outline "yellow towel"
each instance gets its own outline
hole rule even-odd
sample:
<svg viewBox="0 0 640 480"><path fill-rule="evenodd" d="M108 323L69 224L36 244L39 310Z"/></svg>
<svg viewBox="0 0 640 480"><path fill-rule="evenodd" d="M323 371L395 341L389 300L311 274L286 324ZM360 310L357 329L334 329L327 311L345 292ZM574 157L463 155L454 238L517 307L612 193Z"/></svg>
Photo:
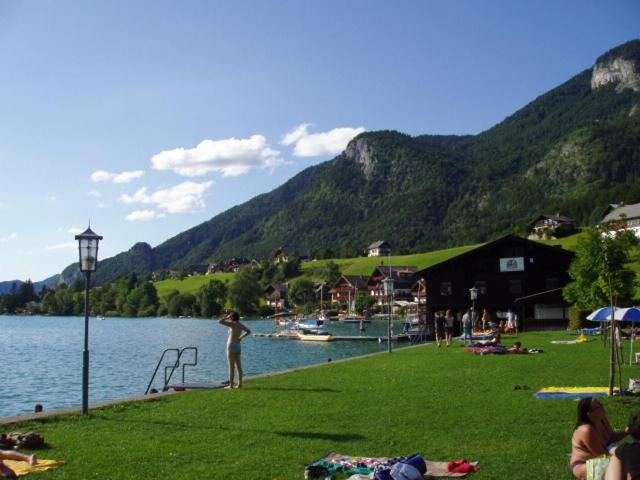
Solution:
<svg viewBox="0 0 640 480"><path fill-rule="evenodd" d="M55 468L64 465L67 461L46 460L44 459L38 459L38 463L33 466L26 462L11 460L3 460L4 463L16 473L16 476L20 477L35 472L39 472Z"/></svg>
<svg viewBox="0 0 640 480"><path fill-rule="evenodd" d="M540 392L555 393L553 392L576 393L608 393L609 389L608 387L548 387L540 389ZM618 390L617 388L613 390Z"/></svg>

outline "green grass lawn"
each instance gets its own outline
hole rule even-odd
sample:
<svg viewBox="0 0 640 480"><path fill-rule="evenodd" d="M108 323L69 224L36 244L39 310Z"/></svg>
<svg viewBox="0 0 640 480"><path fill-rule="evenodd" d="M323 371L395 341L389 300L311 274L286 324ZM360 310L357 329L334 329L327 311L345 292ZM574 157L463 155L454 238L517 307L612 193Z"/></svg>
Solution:
<svg viewBox="0 0 640 480"><path fill-rule="evenodd" d="M385 456L419 453L432 460L468 459L481 461L481 471L469 477L473 479L570 479L568 456L577 403L572 400L536 400L532 393L544 386L605 386L608 374L607 351L599 340L580 345L551 345L551 339L571 338L566 332L538 332L519 335L525 346L544 348L543 354L514 356L475 356L457 346L448 348L425 345L341 363L336 362L287 374L247 381L245 390L192 391L147 402L127 403L90 412L90 416L64 415L44 421L11 426L4 430L35 430L44 435L51 446L41 457L68 460L66 467L36 475L42 479L119 478L134 479L302 479L304 465L333 451L354 455ZM631 412L640 411L640 397L603 400L614 426L621 428ZM623 373L625 385L629 375L640 376L640 367L626 367ZM517 386L529 385L530 390L513 389ZM504 344L512 344L514 337L506 337ZM246 351L245 360L250 361L251 353Z"/></svg>
<svg viewBox="0 0 640 480"><path fill-rule="evenodd" d="M183 280L175 279L171 279L160 281L154 283L161 301L173 290L177 290L182 294L187 293L196 294L199 288L214 279L220 280L224 282L229 281L233 278L233 273L216 272L216 273L209 275L195 275L188 277Z"/></svg>

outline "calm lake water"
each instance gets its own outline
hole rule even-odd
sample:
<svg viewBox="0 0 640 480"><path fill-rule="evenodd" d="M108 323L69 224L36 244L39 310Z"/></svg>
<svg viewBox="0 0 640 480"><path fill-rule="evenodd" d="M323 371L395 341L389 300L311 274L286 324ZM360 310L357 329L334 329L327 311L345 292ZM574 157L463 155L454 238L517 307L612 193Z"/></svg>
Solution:
<svg viewBox="0 0 640 480"><path fill-rule="evenodd" d="M89 404L144 394L162 352L166 348L194 346L198 348L198 366L186 368L185 382L190 383L212 383L225 380L227 375L226 356L227 329L215 321L203 319L133 318L108 318L102 321L91 318L89 332L90 370ZM4 367L0 395L0 418L33 412L35 403L42 403L46 410L81 406L82 354L84 338L84 317L0 316L0 355ZM252 336L243 341L243 365L246 375L253 375L326 362L329 357L333 360L386 350L386 343L354 341L320 343L257 337ZM330 329L335 335L358 335L358 325L332 322ZM274 332L274 320L252 320L245 322L253 332ZM386 335L386 321L375 321L367 325L367 335ZM161 388L163 374L160 370L155 386ZM394 323L394 332L400 332L401 323ZM176 372L174 379L179 380L180 375Z"/></svg>

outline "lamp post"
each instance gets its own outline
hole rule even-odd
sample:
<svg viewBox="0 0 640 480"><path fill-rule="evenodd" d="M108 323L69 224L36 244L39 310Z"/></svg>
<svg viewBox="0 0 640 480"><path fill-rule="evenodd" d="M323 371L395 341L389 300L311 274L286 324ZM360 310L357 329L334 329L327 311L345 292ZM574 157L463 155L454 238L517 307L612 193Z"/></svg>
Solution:
<svg viewBox="0 0 640 480"><path fill-rule="evenodd" d="M471 314L472 322L475 322L475 303L477 299L478 291L478 290L475 286L470 289L469 288L470 298L472 302L472 312Z"/></svg>
<svg viewBox="0 0 640 480"><path fill-rule="evenodd" d="M82 390L82 414L88 414L88 408L89 363L88 337L89 317L89 289L91 273L96 270L97 264L98 244L103 237L94 233L89 226L83 233L75 236L78 241L79 247L79 263L80 271L85 273L85 315L84 338L83 363Z"/></svg>
<svg viewBox="0 0 640 480"><path fill-rule="evenodd" d="M391 328L392 306L391 302L394 288L394 283L393 279L389 276L383 280L384 290L386 297L387 295L388 311L388 351L390 354L392 350L391 345Z"/></svg>

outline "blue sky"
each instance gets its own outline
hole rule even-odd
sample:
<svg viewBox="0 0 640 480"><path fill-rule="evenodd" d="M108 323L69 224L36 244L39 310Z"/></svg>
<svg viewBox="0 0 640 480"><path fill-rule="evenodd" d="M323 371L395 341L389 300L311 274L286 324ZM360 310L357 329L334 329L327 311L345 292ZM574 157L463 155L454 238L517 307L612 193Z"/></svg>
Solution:
<svg viewBox="0 0 640 480"><path fill-rule="evenodd" d="M85 228L90 217L93 229L104 237L99 258L115 255L140 241L156 244L262 192L269 191L306 167L333 158L355 134L363 130L395 129L411 134L473 134L486 130L545 92L592 65L600 53L640 35L640 1L624 1L265 1L107 1L0 1L0 280L46 278L77 259L74 232Z"/></svg>

